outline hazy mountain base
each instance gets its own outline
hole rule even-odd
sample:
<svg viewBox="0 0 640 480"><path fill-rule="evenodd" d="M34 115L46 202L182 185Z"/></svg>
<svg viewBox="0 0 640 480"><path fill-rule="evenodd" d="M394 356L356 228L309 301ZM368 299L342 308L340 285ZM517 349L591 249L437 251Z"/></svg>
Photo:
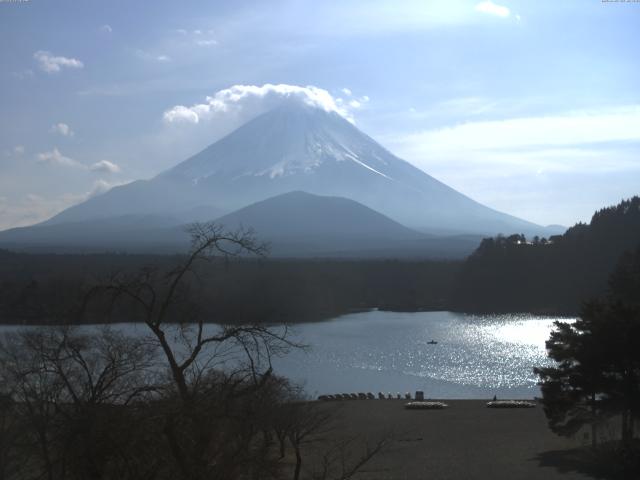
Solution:
<svg viewBox="0 0 640 480"><path fill-rule="evenodd" d="M303 192L289 192L251 205L220 218L216 222L231 230L253 228L257 238L270 244L269 257L288 258L371 258L458 259L466 257L477 247L482 237L477 235L439 236L426 234L410 229L359 203L345 198L313 195ZM189 236L184 225L175 224L175 217L152 215L125 215L120 217L65 223L52 223L0 232L0 246L18 251L68 253L99 253L113 251L135 253L175 254L187 251L189 247Z"/></svg>

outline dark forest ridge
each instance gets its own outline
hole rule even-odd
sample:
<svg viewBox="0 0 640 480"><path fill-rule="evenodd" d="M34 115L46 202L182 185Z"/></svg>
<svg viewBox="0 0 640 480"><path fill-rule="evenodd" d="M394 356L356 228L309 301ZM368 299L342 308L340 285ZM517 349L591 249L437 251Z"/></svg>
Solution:
<svg viewBox="0 0 640 480"><path fill-rule="evenodd" d="M608 287L609 276L619 262L629 262L628 254L633 251L640 251L640 197L636 196L595 212L589 224L579 223L568 229L565 234L553 236L549 239L536 237L528 239L521 235L485 239L465 263L460 275L453 301L454 308L465 311L495 312L520 311L576 314L583 301L604 294Z"/></svg>

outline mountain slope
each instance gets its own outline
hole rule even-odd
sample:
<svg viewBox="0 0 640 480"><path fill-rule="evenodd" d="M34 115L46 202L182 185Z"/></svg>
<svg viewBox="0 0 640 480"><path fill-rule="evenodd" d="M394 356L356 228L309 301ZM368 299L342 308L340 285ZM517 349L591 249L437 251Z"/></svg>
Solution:
<svg viewBox="0 0 640 480"><path fill-rule="evenodd" d="M120 187L68 209L47 222L60 223L128 214L170 214L180 216L181 212L207 205L229 212L273 196L293 191L304 191L315 194L348 198L363 204L405 225L422 231L490 234L519 232L545 234L544 228L484 206L463 195L389 152L338 114L302 105L288 104L259 116L189 159L150 180L136 182Z"/></svg>
<svg viewBox="0 0 640 480"><path fill-rule="evenodd" d="M230 229L249 227L254 229L257 237L270 243L272 255L281 256L342 254L352 256L367 256L367 251L384 249L397 255L405 247L416 246L419 241L425 239L425 235L407 228L377 212L352 200L338 197L317 196L303 192L290 192L258 202L215 220Z"/></svg>
<svg viewBox="0 0 640 480"><path fill-rule="evenodd" d="M422 238L426 236L412 230L371 209L351 200L339 197L324 197L297 191L284 194L261 201L219 218L215 221L233 229L242 226L252 227L259 237L281 238L367 238L385 240L404 240Z"/></svg>

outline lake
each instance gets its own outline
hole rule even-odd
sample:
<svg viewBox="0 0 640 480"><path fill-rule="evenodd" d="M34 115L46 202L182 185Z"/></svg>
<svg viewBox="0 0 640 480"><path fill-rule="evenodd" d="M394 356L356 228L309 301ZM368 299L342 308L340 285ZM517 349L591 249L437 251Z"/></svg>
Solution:
<svg viewBox="0 0 640 480"><path fill-rule="evenodd" d="M296 340L310 346L306 351L296 350L285 357L275 359L273 363L276 373L286 376L302 384L309 395L360 392L414 392L422 389L427 397L456 399L475 398L532 398L540 394L532 368L549 364L545 349L545 342L556 318L527 315L472 315L449 312L384 312L375 310L341 316L327 321L294 325L292 334ZM135 335L146 334L146 326L138 324L116 324L114 327ZM13 330L20 327L0 326L0 332Z"/></svg>
<svg viewBox="0 0 640 480"><path fill-rule="evenodd" d="M295 329L295 336L312 347L308 352L295 352L274 362L277 372L304 383L307 392L312 395L351 392L414 392L421 389L430 398L489 398L496 394L499 398L531 398L540 394L532 368L549 364L546 354L545 345L554 321L563 319L528 315L472 315L449 312L416 312L406 313L371 311L341 316L329 321L298 325ZM432 339L438 344L428 344Z"/></svg>

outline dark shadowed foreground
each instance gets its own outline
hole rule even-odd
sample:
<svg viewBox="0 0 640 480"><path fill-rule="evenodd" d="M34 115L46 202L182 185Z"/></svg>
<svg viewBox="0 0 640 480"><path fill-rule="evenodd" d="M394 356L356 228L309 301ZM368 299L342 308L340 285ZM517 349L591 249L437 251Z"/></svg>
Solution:
<svg viewBox="0 0 640 480"><path fill-rule="evenodd" d="M483 400L461 400L447 401L449 408L442 410L405 410L401 400L367 400L344 402L339 407L338 422L343 422L337 430L342 434L357 436L373 440L387 435L393 430L393 439L382 452L371 459L354 478L359 479L431 479L435 480L456 479L489 479L498 480L527 479L564 480L593 478L589 473L592 469L574 449L583 445L583 436L570 440L556 436L548 429L542 408L522 409L487 409Z"/></svg>

